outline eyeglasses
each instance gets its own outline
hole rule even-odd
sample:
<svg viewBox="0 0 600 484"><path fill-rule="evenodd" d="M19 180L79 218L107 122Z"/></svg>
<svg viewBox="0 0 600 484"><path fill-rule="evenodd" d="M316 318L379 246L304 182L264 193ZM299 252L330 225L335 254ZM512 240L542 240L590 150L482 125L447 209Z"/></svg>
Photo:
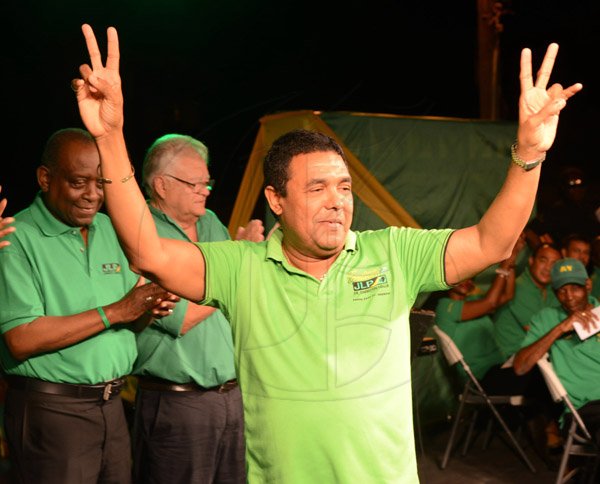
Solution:
<svg viewBox="0 0 600 484"><path fill-rule="evenodd" d="M214 179L210 179L206 182L200 182L194 183L190 182L169 174L165 174L163 175L174 179L188 186L194 192L198 192L205 188L209 191L211 191L214 185L215 181Z"/></svg>

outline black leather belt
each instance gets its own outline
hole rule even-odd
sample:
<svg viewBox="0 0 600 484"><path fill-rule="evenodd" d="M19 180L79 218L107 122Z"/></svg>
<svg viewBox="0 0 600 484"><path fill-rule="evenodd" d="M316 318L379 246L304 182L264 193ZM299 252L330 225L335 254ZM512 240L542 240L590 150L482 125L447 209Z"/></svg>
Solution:
<svg viewBox="0 0 600 484"><path fill-rule="evenodd" d="M104 400L108 400L118 395L126 379L121 378L98 384L91 385L79 384L59 383L51 382L33 378L11 375L6 375L5 378L9 387L24 391L29 391L80 398L96 398Z"/></svg>
<svg viewBox="0 0 600 484"><path fill-rule="evenodd" d="M193 391L202 392L208 392L227 393L238 386L236 378L219 385L208 388L203 387L193 382L189 383L181 384L158 378L142 376L138 376L138 387L143 390L158 391L183 392L189 392Z"/></svg>

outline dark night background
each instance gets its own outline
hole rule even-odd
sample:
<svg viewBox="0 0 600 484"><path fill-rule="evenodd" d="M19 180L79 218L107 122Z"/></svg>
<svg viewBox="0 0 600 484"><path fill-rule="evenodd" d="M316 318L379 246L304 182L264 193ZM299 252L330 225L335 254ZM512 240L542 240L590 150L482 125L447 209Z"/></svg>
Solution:
<svg viewBox="0 0 600 484"><path fill-rule="evenodd" d="M274 112L300 109L371 112L418 116L479 117L477 74L477 4L475 0L448 1L350 0L287 2L283 0L206 0L61 2L3 1L1 72L3 150L0 183L9 200L8 215L27 206L36 192L35 170L46 138L56 129L81 125L69 80L78 75L77 67L88 60L80 25L85 22L92 24L105 54L105 30L110 24L118 29L121 47L121 72L125 96L125 133L133 163L140 168L145 148L157 137L168 132L183 132L203 140L211 151L211 173L218 181L208 205L227 223L261 116ZM502 19L500 62L503 120L516 120L519 57L522 47L533 48L535 72L548 43L555 41L561 45L551 82L584 83L584 90L571 101L561 116L557 139L544 166L543 183L548 191L560 166L568 163L581 166L591 175L596 173L596 137L600 87L597 73L600 7L593 1L560 1L516 0L505 4L510 10Z"/></svg>

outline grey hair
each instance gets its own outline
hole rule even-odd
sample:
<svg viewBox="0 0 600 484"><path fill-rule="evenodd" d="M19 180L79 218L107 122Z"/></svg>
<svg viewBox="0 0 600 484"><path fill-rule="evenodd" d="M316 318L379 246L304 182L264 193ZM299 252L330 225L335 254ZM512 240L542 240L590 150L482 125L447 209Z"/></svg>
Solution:
<svg viewBox="0 0 600 484"><path fill-rule="evenodd" d="M208 164L208 149L204 143L188 135L176 134L167 134L156 139L148 149L143 161L142 172L142 180L143 186L148 196L153 199L155 195L153 185L153 181L155 177L163 173L166 169L176 158L181 153L187 151L192 151L197 154Z"/></svg>

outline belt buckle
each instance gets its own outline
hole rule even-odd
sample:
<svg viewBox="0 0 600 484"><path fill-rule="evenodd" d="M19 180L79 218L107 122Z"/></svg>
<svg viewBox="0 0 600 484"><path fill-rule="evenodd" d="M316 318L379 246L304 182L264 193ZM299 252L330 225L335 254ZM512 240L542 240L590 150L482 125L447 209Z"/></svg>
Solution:
<svg viewBox="0 0 600 484"><path fill-rule="evenodd" d="M107 383L103 391L103 395L102 397L104 401L108 401L109 400L112 393L112 385L111 383Z"/></svg>
<svg viewBox="0 0 600 484"><path fill-rule="evenodd" d="M117 389L115 394L117 394L118 396L120 388L122 384L122 380L114 380L107 383L106 384L103 390L102 400L107 401L110 399L114 392L113 393L113 388Z"/></svg>
<svg viewBox="0 0 600 484"><path fill-rule="evenodd" d="M217 391L220 394L226 393L232 389L235 385L236 382L234 381L228 381L220 385Z"/></svg>

